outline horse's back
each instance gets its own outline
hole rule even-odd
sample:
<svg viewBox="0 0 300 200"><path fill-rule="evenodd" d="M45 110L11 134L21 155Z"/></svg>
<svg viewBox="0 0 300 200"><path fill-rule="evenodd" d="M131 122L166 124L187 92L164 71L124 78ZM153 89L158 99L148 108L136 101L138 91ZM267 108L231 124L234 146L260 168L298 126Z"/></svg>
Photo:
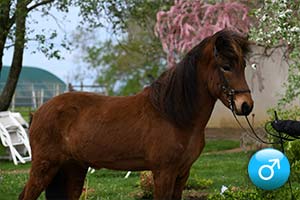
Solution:
<svg viewBox="0 0 300 200"><path fill-rule="evenodd" d="M97 102L97 105L109 97L104 96L86 92L69 92L55 97L44 104L35 112L33 116L32 121L30 128L29 135L32 148L36 146L41 146L46 145L48 146L52 144L63 145L62 140L63 134L65 134L70 127L75 124L81 114L82 111L92 106Z"/></svg>
<svg viewBox="0 0 300 200"><path fill-rule="evenodd" d="M70 92L58 96L50 100L40 107L34 115L30 129L30 140L33 148L61 149L65 152L73 154L81 154L87 145L98 147L102 146L106 149L110 149L108 144L120 142L119 147L123 146L123 139L138 142L139 135L142 134L141 128L146 126L147 117L150 113L147 104L143 95L138 95L126 97L116 97L104 96L92 93L82 92ZM95 141L99 142L96 145ZM123 138L122 140L117 138Z"/></svg>
<svg viewBox="0 0 300 200"><path fill-rule="evenodd" d="M78 117L78 115L82 109L95 105L95 103L99 104L99 101L103 101L107 97L99 95L93 93L83 92L69 92L55 97L44 104L34 113L32 126L34 126L38 121L40 126L53 126L57 122L60 126L63 124L61 120L68 118L67 121L73 120Z"/></svg>

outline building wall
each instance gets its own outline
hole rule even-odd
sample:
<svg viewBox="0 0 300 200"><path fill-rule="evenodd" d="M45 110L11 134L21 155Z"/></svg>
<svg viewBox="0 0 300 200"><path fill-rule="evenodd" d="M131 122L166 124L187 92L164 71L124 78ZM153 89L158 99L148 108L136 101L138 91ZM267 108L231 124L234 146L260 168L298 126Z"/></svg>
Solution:
<svg viewBox="0 0 300 200"><path fill-rule="evenodd" d="M246 74L247 82L250 88L252 93L252 97L254 101L254 108L252 113L255 113L254 120L255 127L264 124L268 120L268 116L266 111L270 108L276 105L278 99L280 94L284 93L283 83L287 80L288 68L287 62L281 60L284 53L284 49L269 50L268 54L269 53L274 50L274 51L270 57L266 56L262 56L264 49L260 47L254 46L250 55L250 62L257 62L257 69L255 70L249 66L246 67ZM216 105L211 118L209 122L208 127L217 127L215 128L224 127L237 128L239 127L237 123L232 115L231 111L227 108L219 101L218 101ZM245 120L244 117L239 117L243 124L245 124Z"/></svg>

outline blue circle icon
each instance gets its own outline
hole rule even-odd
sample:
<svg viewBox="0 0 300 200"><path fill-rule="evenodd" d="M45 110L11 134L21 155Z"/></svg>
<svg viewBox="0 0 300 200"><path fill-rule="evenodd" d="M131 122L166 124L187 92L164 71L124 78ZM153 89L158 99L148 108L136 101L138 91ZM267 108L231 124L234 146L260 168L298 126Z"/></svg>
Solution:
<svg viewBox="0 0 300 200"><path fill-rule="evenodd" d="M286 156L281 152L275 149L271 148L267 148L261 150L257 152L252 156L248 165L248 173L250 178L254 185L262 189L267 190L273 190L278 188L285 184L290 174L290 165L288 160Z"/></svg>

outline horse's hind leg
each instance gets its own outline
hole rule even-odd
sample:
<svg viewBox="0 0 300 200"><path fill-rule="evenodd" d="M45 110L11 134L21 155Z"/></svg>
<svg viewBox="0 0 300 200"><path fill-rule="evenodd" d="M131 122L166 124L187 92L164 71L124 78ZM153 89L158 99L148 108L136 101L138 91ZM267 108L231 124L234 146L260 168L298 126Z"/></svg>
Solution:
<svg viewBox="0 0 300 200"><path fill-rule="evenodd" d="M82 190L85 178L87 172L88 166L79 163L73 160L66 162L62 164L59 170L54 178L51 182L46 189L46 199L49 200L54 200L58 199L62 200L66 199L71 200L79 199L82 192Z"/></svg>
<svg viewBox="0 0 300 200"><path fill-rule="evenodd" d="M59 167L58 163L53 163L49 161L45 160L41 161L33 161L32 163L32 167L31 167L29 179L23 191L19 196L19 200L34 200L38 198L41 193L47 186L51 181L57 172L59 168Z"/></svg>

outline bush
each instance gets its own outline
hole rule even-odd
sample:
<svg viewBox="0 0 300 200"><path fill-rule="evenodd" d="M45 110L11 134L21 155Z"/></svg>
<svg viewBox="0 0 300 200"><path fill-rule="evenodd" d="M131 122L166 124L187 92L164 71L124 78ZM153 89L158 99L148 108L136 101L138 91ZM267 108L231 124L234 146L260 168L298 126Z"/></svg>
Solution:
<svg viewBox="0 0 300 200"><path fill-rule="evenodd" d="M259 189L239 190L241 189L237 190L236 189L230 188L227 190L222 194L217 193L208 195L208 200L275 200L292 199L289 187L287 183L285 186L279 189L271 191L267 191ZM293 190L294 199L300 199L300 188L296 186Z"/></svg>
<svg viewBox="0 0 300 200"><path fill-rule="evenodd" d="M195 189L193 190L205 189L209 188L213 183L214 182L210 179L202 179L196 176L197 177L190 177L187 182L185 188L185 189L190 190Z"/></svg>
<svg viewBox="0 0 300 200"><path fill-rule="evenodd" d="M140 175L140 184L139 184L142 191L143 192L142 199L151 199L153 196L154 181L153 179L152 172L150 171L142 171ZM190 177L187 182L185 188L187 190L198 190L205 189L212 185L213 183L214 182L210 179L202 179L196 176L197 177Z"/></svg>
<svg viewBox="0 0 300 200"><path fill-rule="evenodd" d="M151 171L144 171L140 173L140 187L143 193L142 195L142 199L152 199L153 197L153 189L154 183L153 176Z"/></svg>
<svg viewBox="0 0 300 200"><path fill-rule="evenodd" d="M284 145L286 156L288 157L291 167L291 178L296 181L300 182L300 140L296 140L294 141L286 142ZM296 106L291 107L293 108L287 109L279 109L277 110L278 118L282 120L288 120L286 119L293 120L299 120L300 118L300 107ZM273 108L268 111L268 113L271 117L270 116L271 120L274 120L274 114L273 114L275 109ZM274 145L275 148L280 149L279 145ZM273 129L270 127L269 125L269 129Z"/></svg>

